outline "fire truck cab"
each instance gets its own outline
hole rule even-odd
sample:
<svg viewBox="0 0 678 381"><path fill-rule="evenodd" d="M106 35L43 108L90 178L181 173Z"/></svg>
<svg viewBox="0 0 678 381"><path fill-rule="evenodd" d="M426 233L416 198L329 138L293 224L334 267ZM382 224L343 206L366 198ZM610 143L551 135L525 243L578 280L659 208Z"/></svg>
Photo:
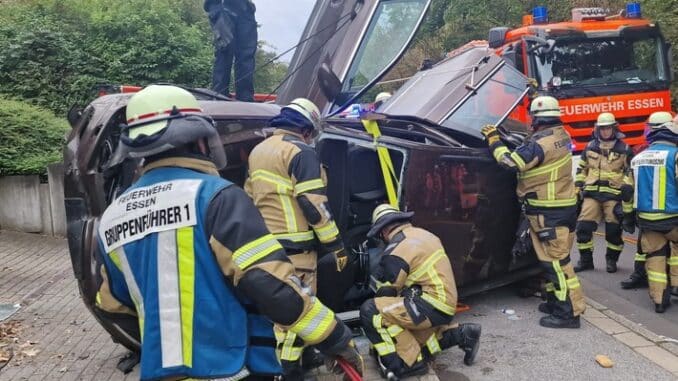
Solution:
<svg viewBox="0 0 678 381"><path fill-rule="evenodd" d="M489 33L488 45L527 76L538 81L540 93L547 93L559 99L564 123L573 140L574 151L581 151L590 139L596 118L602 112L614 113L629 144L638 145L644 143L645 122L650 114L656 111L670 111L671 105L669 86L672 79L670 45L666 43L658 25L642 17L639 3L628 3L625 9L614 15L601 8L576 8L572 10L572 21L549 23L547 8L535 7L532 14L523 17L523 26L513 29L502 27L492 28ZM518 119L528 121L526 105L513 116Z"/></svg>

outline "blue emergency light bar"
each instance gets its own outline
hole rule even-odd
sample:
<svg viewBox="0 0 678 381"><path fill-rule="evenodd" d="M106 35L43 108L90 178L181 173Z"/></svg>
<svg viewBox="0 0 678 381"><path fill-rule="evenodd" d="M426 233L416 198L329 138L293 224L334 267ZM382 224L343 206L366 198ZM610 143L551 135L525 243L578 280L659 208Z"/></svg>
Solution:
<svg viewBox="0 0 678 381"><path fill-rule="evenodd" d="M533 23L538 24L544 24L548 22L548 12L546 7L542 6L536 6L538 7L534 7L532 12L533 18Z"/></svg>
<svg viewBox="0 0 678 381"><path fill-rule="evenodd" d="M633 3L627 3L626 6L626 17L629 18L634 19L641 18L642 16L641 7L640 3L636 2L631 2Z"/></svg>

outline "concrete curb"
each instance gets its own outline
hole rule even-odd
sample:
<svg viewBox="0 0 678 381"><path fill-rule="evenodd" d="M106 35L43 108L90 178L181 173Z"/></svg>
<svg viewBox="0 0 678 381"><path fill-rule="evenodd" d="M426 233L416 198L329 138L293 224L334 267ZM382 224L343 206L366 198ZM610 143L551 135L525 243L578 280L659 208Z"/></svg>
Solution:
<svg viewBox="0 0 678 381"><path fill-rule="evenodd" d="M674 343L666 341L666 338L658 335L620 315L601 304L587 297L587 309L582 317L591 324L614 338L649 360L678 377L678 346Z"/></svg>

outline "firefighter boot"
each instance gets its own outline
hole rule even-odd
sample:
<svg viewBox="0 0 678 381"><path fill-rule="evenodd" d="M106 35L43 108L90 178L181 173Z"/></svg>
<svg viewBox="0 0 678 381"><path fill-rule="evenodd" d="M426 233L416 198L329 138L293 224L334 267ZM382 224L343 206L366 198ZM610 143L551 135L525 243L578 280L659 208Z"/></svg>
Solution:
<svg viewBox="0 0 678 381"><path fill-rule="evenodd" d="M282 380L287 381L304 381L304 372L300 361L290 361L282 360L281 363L283 374Z"/></svg>
<svg viewBox="0 0 678 381"><path fill-rule="evenodd" d="M630 274L629 279L620 282L622 289L628 289L643 288L648 287L647 274L646 274L644 262L640 261L634 261L634 271Z"/></svg>
<svg viewBox="0 0 678 381"><path fill-rule="evenodd" d="M664 290L662 297L662 303L657 304L656 302L655 305L655 312L658 313L664 313L666 310L670 305L670 297L671 297L669 288L668 288Z"/></svg>
<svg viewBox="0 0 678 381"><path fill-rule="evenodd" d="M481 330L481 325L474 323L465 323L453 328L449 329L442 333L442 337L439 341L442 351L456 345L465 352L464 363L469 366L473 364L479 348Z"/></svg>
<svg viewBox="0 0 678 381"><path fill-rule="evenodd" d="M593 270L594 268L593 258L592 255L593 255L591 250L583 249L580 252L580 258L576 266L574 266L574 271L579 272L589 270Z"/></svg>
<svg viewBox="0 0 678 381"><path fill-rule="evenodd" d="M541 318L539 324L544 327L551 328L580 328L581 323L580 322L580 317L578 316L572 318L566 319L560 318L553 315L549 315Z"/></svg>
<svg viewBox="0 0 678 381"><path fill-rule="evenodd" d="M620 253L619 251L613 250L608 249L607 253L606 254L606 271L609 273L613 273L617 272L617 263Z"/></svg>
<svg viewBox="0 0 678 381"><path fill-rule="evenodd" d="M381 375L389 381L398 381L402 378L425 374L428 372L428 365L422 360L418 360L411 366L407 366L401 358L396 353L392 353L384 356L376 356L377 361Z"/></svg>

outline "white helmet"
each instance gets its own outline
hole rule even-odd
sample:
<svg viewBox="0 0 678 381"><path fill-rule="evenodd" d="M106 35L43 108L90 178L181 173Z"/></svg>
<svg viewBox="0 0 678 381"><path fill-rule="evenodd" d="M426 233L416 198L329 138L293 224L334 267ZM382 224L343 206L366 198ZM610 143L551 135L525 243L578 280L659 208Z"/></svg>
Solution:
<svg viewBox="0 0 678 381"><path fill-rule="evenodd" d="M204 114L196 98L189 92L179 87L167 85L151 85L141 90L130 98L126 108L126 120L127 124L123 126L120 145L115 158L112 162L117 162L125 157L139 158L151 156L195 142L206 138L210 151L210 155L216 166L220 169L226 166L226 157L222 142L211 118Z"/></svg>
<svg viewBox="0 0 678 381"><path fill-rule="evenodd" d="M612 113L606 112L600 114L597 118L594 129L594 136L599 139L611 141L619 138L623 138L625 136L618 132L618 123ZM600 128L608 128L606 127L612 128L613 132L609 139L603 139L600 133Z"/></svg>
<svg viewBox="0 0 678 381"><path fill-rule="evenodd" d="M388 92L380 92L375 98L374 103L384 102L392 96L392 94Z"/></svg>
<svg viewBox="0 0 678 381"><path fill-rule="evenodd" d="M319 130L321 123L321 119L320 112L317 106L311 101L305 98L298 98L294 100L288 105L283 107L283 109L288 109L293 110L300 114L305 118L312 123L314 129Z"/></svg>
<svg viewBox="0 0 678 381"><path fill-rule="evenodd" d="M678 125L673 119L671 113L664 111L652 113L648 119L647 125L649 126L651 130L657 130L663 128L670 130L673 134L678 134Z"/></svg>
<svg viewBox="0 0 678 381"><path fill-rule="evenodd" d="M530 106L530 112L533 117L555 117L559 118L561 115L561 113L558 100L553 97L549 96L540 96L533 99Z"/></svg>

